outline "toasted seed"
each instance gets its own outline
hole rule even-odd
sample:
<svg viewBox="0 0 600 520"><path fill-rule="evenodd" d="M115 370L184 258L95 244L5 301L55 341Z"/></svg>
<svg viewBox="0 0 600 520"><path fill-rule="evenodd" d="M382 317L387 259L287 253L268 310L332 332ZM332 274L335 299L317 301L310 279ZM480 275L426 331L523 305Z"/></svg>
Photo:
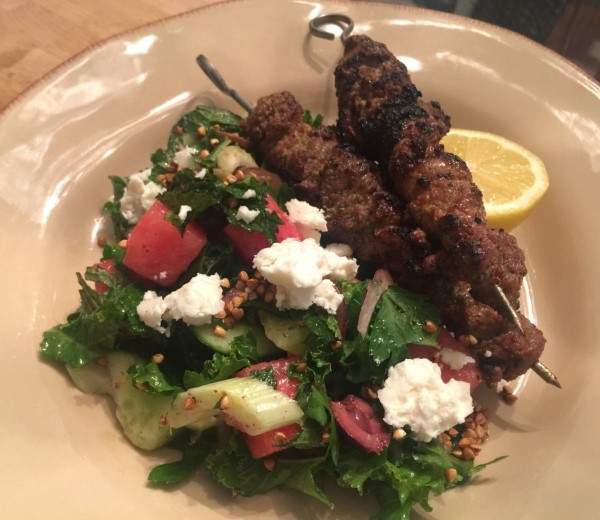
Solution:
<svg viewBox="0 0 600 520"><path fill-rule="evenodd" d="M158 364L162 363L164 360L164 355L161 353L157 353L152 356L153 361Z"/></svg>
<svg viewBox="0 0 600 520"><path fill-rule="evenodd" d="M207 132L206 128L203 126L199 126L197 130L198 135L202 137L206 136Z"/></svg>
<svg viewBox="0 0 600 520"><path fill-rule="evenodd" d="M118 242L118 246L122 248L126 248L127 246L127 241L128 240L124 239Z"/></svg>
<svg viewBox="0 0 600 520"><path fill-rule="evenodd" d="M445 478L447 482L451 482L456 478L457 474L457 470L454 468L449 468L444 471Z"/></svg>
<svg viewBox="0 0 600 520"><path fill-rule="evenodd" d="M463 434L463 437L465 437L473 439L477 438L477 434L476 433L473 429L469 428L467 428Z"/></svg>
<svg viewBox="0 0 600 520"><path fill-rule="evenodd" d="M342 345L342 343L340 340L336 340L331 346L332 349L335 350L339 349ZM373 399L376 398L376 393L374 398L373 396Z"/></svg>
<svg viewBox="0 0 600 520"><path fill-rule="evenodd" d="M221 399L219 405L220 409L222 410L226 410L232 407L232 402L231 397L227 394L225 394Z"/></svg>
<svg viewBox="0 0 600 520"><path fill-rule="evenodd" d="M475 452L469 447L465 447L463 450L463 458L466 460L473 460L475 457Z"/></svg>
<svg viewBox="0 0 600 520"><path fill-rule="evenodd" d="M224 337L227 335L227 330L222 327L218 325L216 325L213 330L213 333L215 336L223 338Z"/></svg>
<svg viewBox="0 0 600 520"><path fill-rule="evenodd" d="M184 402L183 409L187 411L193 409L196 405L196 400L193 396L189 395L188 396Z"/></svg>
<svg viewBox="0 0 600 520"><path fill-rule="evenodd" d="M401 428L398 428L394 430L392 434L392 438L395 440L400 440L406 437L407 434L405 430Z"/></svg>
<svg viewBox="0 0 600 520"><path fill-rule="evenodd" d="M273 443L274 445L278 445L286 442L287 441L287 437L285 433L280 431L279 431L274 434L273 439Z"/></svg>
<svg viewBox="0 0 600 520"><path fill-rule="evenodd" d="M456 450L452 451L452 455L459 458L462 457L463 453L463 451L459 449L454 449Z"/></svg>
<svg viewBox="0 0 600 520"><path fill-rule="evenodd" d="M272 458L267 458L263 460L263 463L265 467L268 471L273 471L273 470L275 466L275 460Z"/></svg>
<svg viewBox="0 0 600 520"><path fill-rule="evenodd" d="M220 282L220 287L223 288L227 289L231 287L230 280L227 278L222 278Z"/></svg>
<svg viewBox="0 0 600 520"><path fill-rule="evenodd" d="M464 437L463 438L462 437L458 443L458 446L463 448L469 446L471 443L472 445L472 440L470 438Z"/></svg>
<svg viewBox="0 0 600 520"><path fill-rule="evenodd" d="M199 158L203 159L209 156L210 154L209 150L205 149L202 149L199 154Z"/></svg>
<svg viewBox="0 0 600 520"><path fill-rule="evenodd" d="M298 363L295 368L297 372L303 372L306 370L307 366L308 365L304 362L300 362L302 363Z"/></svg>
<svg viewBox="0 0 600 520"><path fill-rule="evenodd" d="M453 427L448 430L448 434L452 437L456 437L457 436L459 432Z"/></svg>
<svg viewBox="0 0 600 520"><path fill-rule="evenodd" d="M330 433L328 432L324 432L321 437L321 442L324 443L328 443L330 439Z"/></svg>
<svg viewBox="0 0 600 520"><path fill-rule="evenodd" d="M435 323L430 320L426 320L423 324L422 329L426 332L430 333L434 333L437 331L437 327Z"/></svg>
<svg viewBox="0 0 600 520"><path fill-rule="evenodd" d="M233 318L237 321L239 321L244 315L244 309L238 307L233 309L232 308L231 314Z"/></svg>

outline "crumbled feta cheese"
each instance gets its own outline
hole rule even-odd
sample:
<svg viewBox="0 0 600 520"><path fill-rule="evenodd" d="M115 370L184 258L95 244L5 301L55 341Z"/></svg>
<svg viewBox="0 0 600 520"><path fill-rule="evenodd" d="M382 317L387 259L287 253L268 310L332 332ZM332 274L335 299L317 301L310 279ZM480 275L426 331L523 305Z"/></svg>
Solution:
<svg viewBox="0 0 600 520"><path fill-rule="evenodd" d="M168 320L175 319L179 319L190 325L201 325L210 322L213 315L218 313L223 310L224 306L222 295L221 281L219 275L215 274L211 276L201 274L197 274L187 283L177 290L168 294L164 299L165 304L167 309L165 313L164 318Z"/></svg>
<svg viewBox="0 0 600 520"><path fill-rule="evenodd" d="M409 427L417 440L429 441L444 431L462 422L473 410L473 404L468 383L451 379L447 384L442 381L440 366L426 359L407 359L390 368L382 389L378 393L378 397L384 409L384 421L395 428Z"/></svg>
<svg viewBox="0 0 600 520"><path fill-rule="evenodd" d="M204 179L207 173L207 169L206 168L202 168L200 171L195 174L195 178Z"/></svg>
<svg viewBox="0 0 600 520"><path fill-rule="evenodd" d="M159 297L155 291L147 291L144 295L142 300L138 305L136 310L141 320L148 326L162 333L163 333L167 330L162 325L162 317L167 308L162 297Z"/></svg>
<svg viewBox="0 0 600 520"><path fill-rule="evenodd" d="M484 353L484 357L489 358L493 355L492 354L490 350L485 350Z"/></svg>
<svg viewBox="0 0 600 520"><path fill-rule="evenodd" d="M327 224L323 210L315 207L303 201L293 199L285 203L286 209L290 219L298 228L304 238L313 238L316 242L320 242L321 232L327 231Z"/></svg>
<svg viewBox="0 0 600 520"><path fill-rule="evenodd" d="M186 146L186 147L179 151L175 153L173 159L177 164L180 168L195 169L196 163L193 154L197 152L192 148Z"/></svg>
<svg viewBox="0 0 600 520"><path fill-rule="evenodd" d="M442 348L440 352L440 358L443 363L447 365L451 368L455 370L460 370L466 365L470 363L475 363L475 359L458 351L446 348Z"/></svg>
<svg viewBox="0 0 600 520"><path fill-rule="evenodd" d="M339 256L319 246L314 239L306 239L302 241L287 239L258 252L254 259L254 265L268 281L277 286L276 299L277 307L281 309L306 309L313 304L319 305L331 313L335 313L343 298L332 282L355 277L358 268L356 260Z"/></svg>
<svg viewBox="0 0 600 520"><path fill-rule="evenodd" d="M188 214L192 209L190 206L186 205L181 205L179 211L178 216L181 221L185 220Z"/></svg>
<svg viewBox="0 0 600 520"><path fill-rule="evenodd" d="M248 199L256 197L256 191L252 189L247 189L242 196L242 199Z"/></svg>
<svg viewBox="0 0 600 520"><path fill-rule="evenodd" d="M120 202L121 213L130 225L135 225L155 201L157 196L165 191L166 188L148 179L152 169L148 169L130 176Z"/></svg>
<svg viewBox="0 0 600 520"><path fill-rule="evenodd" d="M167 329L161 325L163 321L182 320L189 325L198 325L209 323L214 315L223 310L224 304L222 297L221 279L218 274L208 276L198 273L194 278L177 290L170 293L163 298L153 291L147 291L144 295L143 299L137 307L137 312L141 320L148 326L162 333L166 333Z"/></svg>
<svg viewBox="0 0 600 520"><path fill-rule="evenodd" d="M242 220L249 224L260 214L260 210L250 210L247 206L243 205L238 208L236 215L237 220Z"/></svg>
<svg viewBox="0 0 600 520"><path fill-rule="evenodd" d="M336 255L350 258L353 254L352 248L349 245L341 243L331 243L327 245L326 244L325 249L336 254Z"/></svg>

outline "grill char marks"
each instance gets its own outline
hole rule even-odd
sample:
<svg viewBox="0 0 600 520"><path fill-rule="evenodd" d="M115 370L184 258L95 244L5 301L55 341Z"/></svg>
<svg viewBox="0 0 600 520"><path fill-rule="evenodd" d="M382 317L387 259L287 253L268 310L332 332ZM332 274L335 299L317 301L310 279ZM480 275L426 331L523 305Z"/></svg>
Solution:
<svg viewBox="0 0 600 520"><path fill-rule="evenodd" d="M272 169L284 177L293 187L300 198L323 209L328 223L328 239L349 244L356 253L360 251L361 259L381 266L392 262L394 271L406 274L405 260L417 255L424 255L430 253L430 246L418 232L403 225L404 205L382 178L375 164L340 147L335 133L327 127L311 128L303 122L303 109L289 92L282 92L261 98L244 124L251 139L257 146Z"/></svg>
<svg viewBox="0 0 600 520"><path fill-rule="evenodd" d="M406 69L384 45L364 36L352 36L346 42L344 55L335 71L339 110L339 133L344 145L380 163L395 192L406 203L404 222L425 232L424 240L432 246L431 254L423 257L421 263L412 265L414 279L400 280L411 288L430 295L440 308L444 320L455 333L473 335L486 345L485 350L477 349L488 383L492 384L501 378L512 379L529 368L541 355L545 341L542 334L523 317L525 336L518 334L511 322L493 309L500 308L494 285L500 286L514 307L518 308L521 283L526 273L523 254L513 237L499 230L488 230L481 192L472 181L471 173L464 162L457 157L444 151L439 141L449 129L449 119L435 102L425 103L411 81ZM484 352L492 352L491 357L482 357Z"/></svg>

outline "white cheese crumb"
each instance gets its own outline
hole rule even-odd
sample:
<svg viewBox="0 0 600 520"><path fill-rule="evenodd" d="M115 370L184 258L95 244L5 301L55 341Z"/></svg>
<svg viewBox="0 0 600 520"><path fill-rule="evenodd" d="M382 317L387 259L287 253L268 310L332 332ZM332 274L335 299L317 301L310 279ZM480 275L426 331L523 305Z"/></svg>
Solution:
<svg viewBox="0 0 600 520"><path fill-rule="evenodd" d="M178 216L181 221L185 220L188 214L192 209L190 206L186 205L181 205L179 211Z"/></svg>
<svg viewBox="0 0 600 520"><path fill-rule="evenodd" d="M207 169L206 168L202 168L200 171L195 174L195 178L204 179L207 173Z"/></svg>
<svg viewBox="0 0 600 520"><path fill-rule="evenodd" d="M250 210L247 206L243 205L238 208L236 215L237 220L242 220L249 224L250 223L257 218L260 213L260 210Z"/></svg>
<svg viewBox="0 0 600 520"><path fill-rule="evenodd" d="M484 353L484 357L489 358L493 355L492 354L490 350L485 350Z"/></svg>
<svg viewBox="0 0 600 520"><path fill-rule="evenodd" d="M340 257L335 254L320 247L314 239L306 239L302 241L287 239L258 252L254 259L254 265L268 281L277 286L276 299L276 306L281 309L306 309L313 304L319 305L332 314L336 312L343 298L336 288L333 282L353 278L356 274L358 268L356 260Z"/></svg>
<svg viewBox="0 0 600 520"><path fill-rule="evenodd" d="M455 370L460 370L466 365L470 363L475 363L475 359L458 351L446 348L442 348L440 352L440 358L443 363L447 365L451 368Z"/></svg>
<svg viewBox="0 0 600 520"><path fill-rule="evenodd" d="M148 326L162 333L165 333L166 328L162 326L162 317L166 309L166 305L162 297L159 297L155 291L147 291L144 295L142 300L138 305L136 310L141 320Z"/></svg>
<svg viewBox="0 0 600 520"><path fill-rule="evenodd" d="M136 225L143 215L155 201L157 196L165 191L166 188L150 180L151 169L150 168L130 176L120 202L121 213L130 225Z"/></svg>
<svg viewBox="0 0 600 520"><path fill-rule="evenodd" d="M285 203L286 209L290 219L298 228L304 238L313 238L316 242L320 242L321 232L327 231L327 224L323 210L313 206L303 201L297 199L293 199Z"/></svg>
<svg viewBox="0 0 600 520"><path fill-rule="evenodd" d="M177 290L168 294L164 299L167 309L165 313L164 318L168 320L173 319L177 320L179 319L190 325L201 325L210 322L213 315L218 313L223 310L224 304L222 297L221 279L217 273L210 276L198 274L187 283Z"/></svg>
<svg viewBox="0 0 600 520"><path fill-rule="evenodd" d="M341 243L331 243L325 246L326 250L334 253L339 256L351 258L353 254L353 250L349 245Z"/></svg>
<svg viewBox="0 0 600 520"><path fill-rule="evenodd" d="M242 199L248 199L256 197L256 191L252 189L247 189L242 196Z"/></svg>
<svg viewBox="0 0 600 520"><path fill-rule="evenodd" d="M163 298L153 291L147 291L144 295L143 299L137 307L137 312L141 320L148 326L162 333L167 333L168 329L161 325L163 321L182 320L189 325L200 325L211 322L212 316L223 310L224 304L222 297L221 279L218 274L208 276L198 273L194 278L177 290L170 293Z"/></svg>
<svg viewBox="0 0 600 520"><path fill-rule="evenodd" d="M442 381L440 367L428 360L419 358L405 360L389 369L383 388L377 393L384 409L384 421L396 429L409 426L416 439L427 442L434 438L442 432L462 422L473 410L473 404L468 383L451 379L447 384Z"/></svg>
<svg viewBox="0 0 600 520"><path fill-rule="evenodd" d="M194 169L196 166L196 162L193 155L197 152L192 148L186 146L186 147L179 151L175 153L173 158L174 160L180 168Z"/></svg>

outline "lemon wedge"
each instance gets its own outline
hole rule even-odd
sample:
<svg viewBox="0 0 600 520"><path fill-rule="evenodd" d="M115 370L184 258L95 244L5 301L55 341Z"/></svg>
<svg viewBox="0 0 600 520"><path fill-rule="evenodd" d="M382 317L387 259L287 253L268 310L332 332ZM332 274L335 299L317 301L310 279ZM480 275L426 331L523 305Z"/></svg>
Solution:
<svg viewBox="0 0 600 520"><path fill-rule="evenodd" d="M489 227L502 228L509 231L522 222L542 198L550 185L546 169L540 158L522 146L498 135L476 130L453 129L441 140L446 150L459 156L465 161L471 170L474 182L482 192Z"/></svg>

